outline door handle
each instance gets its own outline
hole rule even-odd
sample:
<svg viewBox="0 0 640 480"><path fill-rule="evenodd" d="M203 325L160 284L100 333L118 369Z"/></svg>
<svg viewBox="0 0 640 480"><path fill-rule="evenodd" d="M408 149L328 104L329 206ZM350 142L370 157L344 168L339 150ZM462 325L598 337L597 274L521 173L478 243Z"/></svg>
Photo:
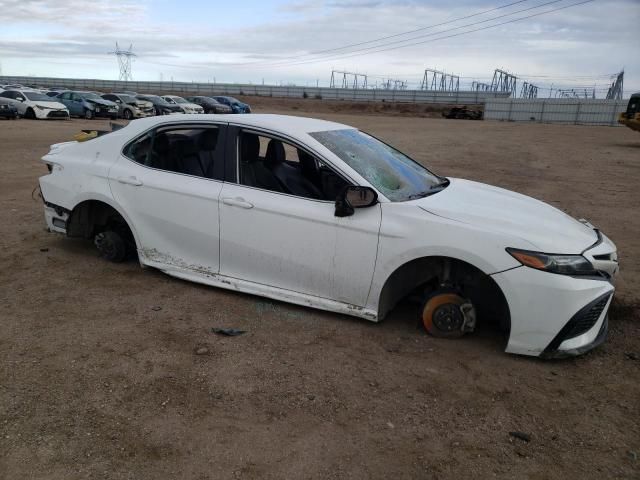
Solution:
<svg viewBox="0 0 640 480"><path fill-rule="evenodd" d="M132 175L131 177L117 177L117 181L120 183L135 186L142 186L143 182Z"/></svg>
<svg viewBox="0 0 640 480"><path fill-rule="evenodd" d="M224 204L227 205L232 206L236 206L245 209L249 209L253 208L253 204L246 201L242 198L240 197L234 198L226 197L222 199Z"/></svg>

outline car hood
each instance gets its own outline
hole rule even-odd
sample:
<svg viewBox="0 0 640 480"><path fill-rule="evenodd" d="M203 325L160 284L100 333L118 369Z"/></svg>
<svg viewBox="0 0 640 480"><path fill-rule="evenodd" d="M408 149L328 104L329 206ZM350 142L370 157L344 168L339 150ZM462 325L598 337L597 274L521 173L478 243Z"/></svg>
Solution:
<svg viewBox="0 0 640 480"><path fill-rule="evenodd" d="M506 246L535 250L548 253L579 254L597 241L598 236L594 229L552 206L536 199L501 188L462 179L450 178L450 185L439 193L413 201L422 209L435 215L476 226L486 230L514 237L521 240L516 244Z"/></svg>
<svg viewBox="0 0 640 480"><path fill-rule="evenodd" d="M109 106L109 107L117 105L116 103L108 100L102 99L95 99L91 98L93 99L87 99L86 102L98 104L104 106Z"/></svg>
<svg viewBox="0 0 640 480"><path fill-rule="evenodd" d="M35 105L39 105L47 108L54 109L66 109L67 107L63 104L59 102L55 101L33 101L32 103Z"/></svg>
<svg viewBox="0 0 640 480"><path fill-rule="evenodd" d="M153 106L152 102L140 100L136 100L136 101L127 102L127 104L135 106L141 108L148 108L153 107Z"/></svg>

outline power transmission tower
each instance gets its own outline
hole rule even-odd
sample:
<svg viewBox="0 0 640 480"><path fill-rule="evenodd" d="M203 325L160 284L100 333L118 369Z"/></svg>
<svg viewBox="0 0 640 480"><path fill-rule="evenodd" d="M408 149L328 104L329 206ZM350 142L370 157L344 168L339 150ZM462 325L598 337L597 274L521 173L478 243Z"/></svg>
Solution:
<svg viewBox="0 0 640 480"><path fill-rule="evenodd" d="M537 98L538 94L538 87L532 84L525 81L522 86L520 94L520 98L528 99L532 99Z"/></svg>
<svg viewBox="0 0 640 480"><path fill-rule="evenodd" d="M459 76L432 69L425 69L423 78L420 89L423 90L432 90L439 91L458 92L459 90Z"/></svg>
<svg viewBox="0 0 640 480"><path fill-rule="evenodd" d="M514 95L516 91L517 76L500 69L495 69L493 79L491 85L491 91L503 93L509 93L510 95Z"/></svg>
<svg viewBox="0 0 640 480"><path fill-rule="evenodd" d="M128 50L121 49L116 41L116 50L108 53L115 55L117 59L120 71L119 80L128 81L132 81L132 68L131 66L132 58L138 56L132 52L132 43Z"/></svg>
<svg viewBox="0 0 640 480"><path fill-rule="evenodd" d="M617 74L616 78L613 82L609 88L607 93L606 98L607 99L621 100L623 96L624 70Z"/></svg>
<svg viewBox="0 0 640 480"><path fill-rule="evenodd" d="M387 90L406 90L407 88L407 81L400 80L394 79L387 79L382 81L381 88Z"/></svg>
<svg viewBox="0 0 640 480"><path fill-rule="evenodd" d="M474 91L490 91L491 89L491 85L486 83L474 81L472 83L471 90Z"/></svg>
<svg viewBox="0 0 640 480"><path fill-rule="evenodd" d="M365 89L367 88L367 75L349 72L332 70L330 84L330 88L342 88Z"/></svg>

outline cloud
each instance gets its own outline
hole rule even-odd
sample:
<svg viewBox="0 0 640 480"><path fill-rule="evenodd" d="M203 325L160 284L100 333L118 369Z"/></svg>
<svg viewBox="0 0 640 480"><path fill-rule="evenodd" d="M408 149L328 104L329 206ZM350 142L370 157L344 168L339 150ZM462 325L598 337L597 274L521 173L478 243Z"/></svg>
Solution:
<svg viewBox="0 0 640 480"><path fill-rule="evenodd" d="M243 22L225 23L223 10L215 22L210 15L193 16L186 22L168 16L157 18L153 2L132 0L94 0L88 3L79 0L0 0L0 11L13 11L11 28L0 31L0 58L3 58L4 73L72 76L64 71L64 60L70 65L66 72L81 72L84 77L117 74L114 60L107 55L118 40L123 47L132 43L139 57L134 65L134 76L139 79L156 79L161 72L165 78L175 75L177 80L204 80L215 76L218 80L327 83L332 67L418 81L425 66L463 75L470 82L472 77L489 77L496 67L549 76L580 77L616 71L638 55L637 20L640 18L640 3L637 0L603 0L483 31L440 40L448 34L459 33L474 27L450 30L451 28L541 3L532 2L409 35L313 56L312 53L413 30L499 6L479 0L453 2L411 1L410 0L335 0L322 3L316 0L296 0L273 9L275 14L268 22L244 27ZM371 46L388 46L390 42L419 36L414 42L426 42L390 51L351 56L350 52ZM640 72L637 66L629 65L626 84L632 88L640 87ZM182 2L179 9L200 9L201 6ZM575 0L564 0L557 6L572 4ZM300 63L322 57L319 63Z"/></svg>

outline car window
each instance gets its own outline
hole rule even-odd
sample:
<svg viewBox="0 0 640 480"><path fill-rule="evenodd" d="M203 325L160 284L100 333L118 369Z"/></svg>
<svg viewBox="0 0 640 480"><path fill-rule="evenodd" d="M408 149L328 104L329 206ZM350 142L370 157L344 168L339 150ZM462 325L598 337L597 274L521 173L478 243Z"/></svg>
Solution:
<svg viewBox="0 0 640 480"><path fill-rule="evenodd" d="M1 97L10 98L14 98L13 93L14 92L9 91L5 91L1 93L0 94Z"/></svg>
<svg viewBox="0 0 640 480"><path fill-rule="evenodd" d="M248 131L241 131L237 138L238 168L238 176L240 184L261 189L313 199L335 201L338 193L349 183L326 164L304 149L287 141L269 135Z"/></svg>
<svg viewBox="0 0 640 480"><path fill-rule="evenodd" d="M392 147L365 133L355 129L336 130L315 132L309 134L362 176L391 201L403 201L423 197L440 190L446 186L446 179L436 176L424 167Z"/></svg>
<svg viewBox="0 0 640 480"><path fill-rule="evenodd" d="M220 135L220 128L215 126L198 127L194 126L162 127L144 135L126 147L124 153L130 159L148 167L175 173L213 179L222 179L223 171L223 135Z"/></svg>

